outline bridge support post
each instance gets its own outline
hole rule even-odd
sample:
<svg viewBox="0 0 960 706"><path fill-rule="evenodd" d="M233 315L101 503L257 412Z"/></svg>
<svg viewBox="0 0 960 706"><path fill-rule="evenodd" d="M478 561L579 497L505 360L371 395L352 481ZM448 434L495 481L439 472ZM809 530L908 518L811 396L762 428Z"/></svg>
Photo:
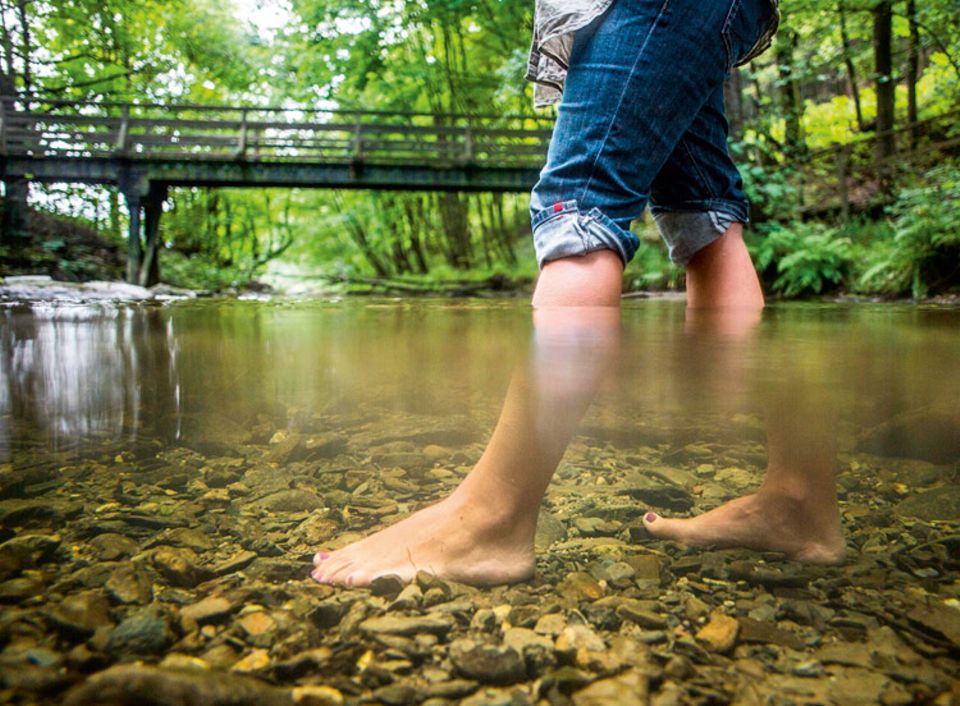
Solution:
<svg viewBox="0 0 960 706"><path fill-rule="evenodd" d="M29 210L27 202L29 189L27 179L20 177L9 177L4 180L5 193L2 226L0 233L0 242L5 242L9 244L24 243L30 238L30 225Z"/></svg>
<svg viewBox="0 0 960 706"><path fill-rule="evenodd" d="M138 284L142 255L141 230L141 198L138 190L123 190L129 214L127 270L127 283Z"/></svg>
<svg viewBox="0 0 960 706"><path fill-rule="evenodd" d="M149 287L159 283L159 225L162 212L163 204L167 197L168 186L151 182L144 204L145 237L146 245L143 260L140 267L138 284Z"/></svg>

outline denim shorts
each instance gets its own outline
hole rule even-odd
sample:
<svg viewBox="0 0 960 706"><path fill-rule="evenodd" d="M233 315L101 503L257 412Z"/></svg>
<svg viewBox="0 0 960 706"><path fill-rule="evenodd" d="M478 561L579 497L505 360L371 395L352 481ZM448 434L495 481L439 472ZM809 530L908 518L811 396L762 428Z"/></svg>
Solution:
<svg viewBox="0 0 960 706"><path fill-rule="evenodd" d="M609 248L618 253L626 266L640 243L628 228L648 206L674 262L685 266L696 253L719 237L733 222L748 222L748 205L740 175L727 149L728 126L724 114L723 84L731 69L750 51L775 18L769 0L616 0L608 11L575 33L569 68L546 163L531 194L531 216L538 266L551 260Z"/></svg>

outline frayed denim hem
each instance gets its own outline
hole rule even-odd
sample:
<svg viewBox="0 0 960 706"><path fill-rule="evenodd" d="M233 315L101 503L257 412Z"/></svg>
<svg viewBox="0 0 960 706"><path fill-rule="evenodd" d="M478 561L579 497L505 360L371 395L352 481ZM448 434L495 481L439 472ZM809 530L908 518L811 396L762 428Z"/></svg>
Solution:
<svg viewBox="0 0 960 706"><path fill-rule="evenodd" d="M703 202L703 209L691 208L676 209L659 206L651 208L651 213L659 231L668 248L670 260L680 266L686 266L697 252L709 245L726 232L734 222L748 223L748 210L746 204L731 202L717 205L711 202Z"/></svg>
<svg viewBox="0 0 960 706"><path fill-rule="evenodd" d="M639 245L637 237L619 226L596 207L584 213L580 211L575 200L557 203L534 214L532 218L533 237L538 266L541 270L548 261L573 256L580 256L602 249L608 249L618 253L625 267L633 257Z"/></svg>

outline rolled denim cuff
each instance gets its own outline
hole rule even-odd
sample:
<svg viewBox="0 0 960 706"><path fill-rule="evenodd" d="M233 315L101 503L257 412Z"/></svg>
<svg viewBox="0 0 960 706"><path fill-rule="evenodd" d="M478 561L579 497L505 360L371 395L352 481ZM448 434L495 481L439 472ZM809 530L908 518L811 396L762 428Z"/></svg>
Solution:
<svg viewBox="0 0 960 706"><path fill-rule="evenodd" d="M686 266L695 254L718 238L735 222L745 223L749 221L747 203L732 201L710 200L704 202L685 204L681 207L654 206L650 210L658 229L668 248L670 259L677 265Z"/></svg>
<svg viewBox="0 0 960 706"><path fill-rule="evenodd" d="M622 228L597 208L593 208L584 213L579 210L576 199L557 203L534 214L531 221L536 255L539 269L549 261L565 257L583 255L597 250L608 249L618 253L625 267L633 257L639 245L638 237Z"/></svg>

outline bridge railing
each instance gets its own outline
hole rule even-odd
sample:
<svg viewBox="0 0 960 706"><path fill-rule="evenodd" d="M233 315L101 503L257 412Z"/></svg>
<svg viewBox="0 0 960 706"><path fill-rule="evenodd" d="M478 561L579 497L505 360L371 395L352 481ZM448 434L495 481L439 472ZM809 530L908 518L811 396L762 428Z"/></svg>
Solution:
<svg viewBox="0 0 960 706"><path fill-rule="evenodd" d="M0 154L63 158L122 157L140 160L165 159L351 163L417 163L435 166L471 164L508 167L542 166L552 130L552 119L544 116L495 116L401 112L271 108L52 101L37 102L28 109L9 100L0 100Z"/></svg>

